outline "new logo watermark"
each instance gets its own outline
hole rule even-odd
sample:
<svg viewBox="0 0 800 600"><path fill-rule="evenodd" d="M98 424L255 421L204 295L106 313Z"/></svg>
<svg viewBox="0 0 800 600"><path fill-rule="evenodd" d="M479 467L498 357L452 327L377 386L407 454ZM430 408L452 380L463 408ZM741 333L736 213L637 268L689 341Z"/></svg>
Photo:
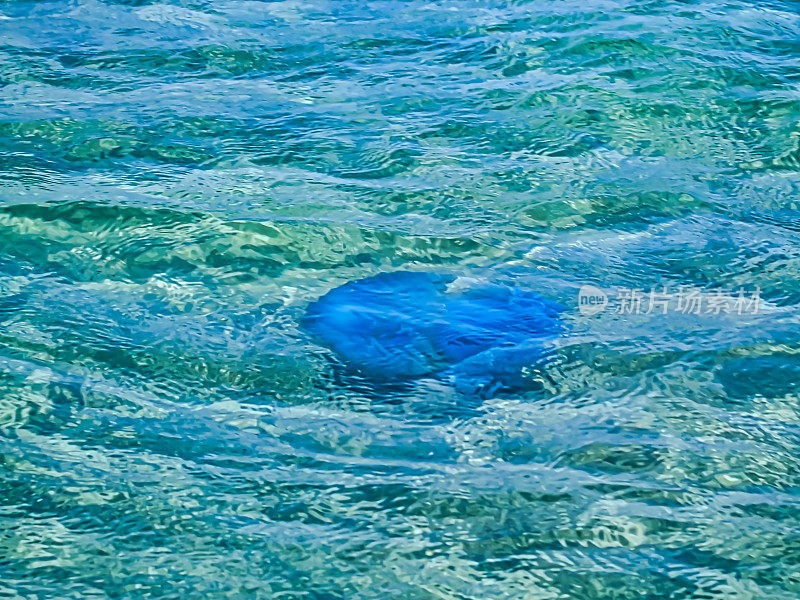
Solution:
<svg viewBox="0 0 800 600"><path fill-rule="evenodd" d="M591 285L585 285L580 288L578 296L578 307L581 314L588 316L597 314L605 310L608 305L608 295L601 289Z"/></svg>
<svg viewBox="0 0 800 600"><path fill-rule="evenodd" d="M580 313L585 316L595 315L608 309L618 314L660 314L665 315L670 312L699 315L704 314L718 315L723 314L758 314L761 307L761 293L759 288L752 290L739 289L727 293L721 290L711 292L697 288L683 287L672 290L666 288L645 290L640 288L618 288L612 291L607 291L592 285L584 285L578 291L578 308Z"/></svg>

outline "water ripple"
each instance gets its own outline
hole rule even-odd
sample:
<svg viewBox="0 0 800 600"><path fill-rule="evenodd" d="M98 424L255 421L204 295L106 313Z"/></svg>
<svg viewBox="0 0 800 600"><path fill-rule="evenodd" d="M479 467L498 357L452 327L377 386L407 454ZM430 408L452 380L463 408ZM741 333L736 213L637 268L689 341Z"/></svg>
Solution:
<svg viewBox="0 0 800 600"><path fill-rule="evenodd" d="M796 599L800 591L800 526L798 508L800 437L800 230L798 224L800 15L794 2L609 0L378 2L50 0L0 4L0 598L279 598ZM335 355L300 325L308 304L345 282L396 270L455 273L462 285L489 280L538 290L570 306L565 329L528 390L467 401L447 380L422 378L401 389L378 390L340 376ZM692 288L703 297L759 289L764 304L758 315L578 315L575 292L586 283L611 294L623 288Z"/></svg>

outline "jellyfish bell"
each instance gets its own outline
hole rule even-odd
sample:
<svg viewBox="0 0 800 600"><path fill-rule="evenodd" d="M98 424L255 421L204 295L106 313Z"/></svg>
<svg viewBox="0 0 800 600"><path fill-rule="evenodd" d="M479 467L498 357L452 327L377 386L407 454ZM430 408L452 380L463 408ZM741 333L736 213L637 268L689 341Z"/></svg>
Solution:
<svg viewBox="0 0 800 600"><path fill-rule="evenodd" d="M531 290L479 280L466 281L452 274L400 271L382 274L346 283L328 292L308 307L303 323L306 329L331 350L346 369L375 384L406 383L426 377L438 377L454 381L458 387L472 388L475 382L516 381L523 364L532 364L546 355L545 342L557 336L563 329L559 316L565 308Z"/></svg>

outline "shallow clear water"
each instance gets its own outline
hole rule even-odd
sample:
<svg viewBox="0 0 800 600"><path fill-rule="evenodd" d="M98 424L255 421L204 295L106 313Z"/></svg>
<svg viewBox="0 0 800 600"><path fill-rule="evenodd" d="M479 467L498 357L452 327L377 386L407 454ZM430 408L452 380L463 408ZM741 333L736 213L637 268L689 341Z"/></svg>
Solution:
<svg viewBox="0 0 800 600"><path fill-rule="evenodd" d="M796 2L514 1L259 2L240 0L160 3L91 1L0 3L0 598L625 599L796 599L800 594L800 289L800 9ZM537 386L466 402L448 381L423 377L406 390L371 393L336 376L334 355L299 326L308 303L346 282L392 270L437 271L539 289L572 302L565 333L553 342L551 359L532 370ZM621 288L695 289L702 297L761 289L758 314L625 314L613 309L581 316L572 291L589 284L618 299Z"/></svg>

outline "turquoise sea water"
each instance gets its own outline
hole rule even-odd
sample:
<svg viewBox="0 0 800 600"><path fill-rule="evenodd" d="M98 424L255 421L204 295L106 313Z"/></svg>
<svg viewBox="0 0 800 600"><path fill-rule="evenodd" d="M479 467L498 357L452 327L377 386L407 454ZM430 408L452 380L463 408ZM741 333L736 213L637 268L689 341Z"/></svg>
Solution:
<svg viewBox="0 0 800 600"><path fill-rule="evenodd" d="M593 599L794 600L800 596L800 8L797 2L537 0L276 1L167 2L0 1L0 599ZM300 326L308 304L347 281L395 270L449 272L465 285L488 280L542 289L572 304L549 360L530 371L536 385L522 392L489 394L467 403L448 381L422 377L404 389L373 392L338 378L333 353ZM702 298L760 293L758 311L629 314L613 309L581 316L572 291L589 284L618 300L625 289L694 290Z"/></svg>

